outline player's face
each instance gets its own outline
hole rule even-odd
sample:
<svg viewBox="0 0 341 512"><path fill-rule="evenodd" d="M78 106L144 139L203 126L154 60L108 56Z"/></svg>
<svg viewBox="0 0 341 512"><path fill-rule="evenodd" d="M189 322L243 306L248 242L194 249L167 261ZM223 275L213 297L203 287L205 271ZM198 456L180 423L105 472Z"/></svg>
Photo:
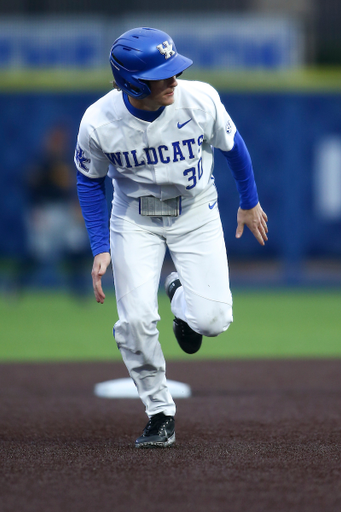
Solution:
<svg viewBox="0 0 341 512"><path fill-rule="evenodd" d="M151 94L149 95L149 99L156 104L158 104L158 108L172 104L174 101L174 89L178 84L175 76L164 80L152 81L149 82L151 91Z"/></svg>
<svg viewBox="0 0 341 512"><path fill-rule="evenodd" d="M171 105L174 101L174 90L178 83L175 76L167 79L154 81L150 81L149 83L151 94L145 98L141 100L130 98L132 105L138 108L145 110L156 111L161 107Z"/></svg>

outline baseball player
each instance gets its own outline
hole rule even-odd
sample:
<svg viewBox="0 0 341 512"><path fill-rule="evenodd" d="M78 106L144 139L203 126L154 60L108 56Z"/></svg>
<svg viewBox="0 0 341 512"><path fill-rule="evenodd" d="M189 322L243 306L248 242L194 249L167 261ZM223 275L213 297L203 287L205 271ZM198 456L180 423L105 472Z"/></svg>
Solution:
<svg viewBox="0 0 341 512"><path fill-rule="evenodd" d="M159 320L157 298L161 270L167 246L176 269L166 280L165 286L174 316L173 331L180 346L187 354L199 351L203 336L216 336L228 329L233 319L228 264L213 175L213 147L223 152L235 179L240 198L240 205L237 215L237 238L241 237L246 224L262 246L267 239L267 217L259 203L250 156L242 138L223 105L216 90L206 83L177 79L192 64L191 60L179 54L171 37L162 31L150 28L136 28L121 35L113 44L110 54L110 62L114 78L114 89L88 108L81 121L75 155L78 194L94 257L92 276L95 299L102 304L105 299L101 279L112 261L119 321L114 325L114 336L125 364L143 402L149 420L142 434L135 442L136 448L167 447L175 442L174 419L176 408L167 386L164 358L158 336L157 324ZM113 181L114 193L109 227L104 182L107 173Z"/></svg>

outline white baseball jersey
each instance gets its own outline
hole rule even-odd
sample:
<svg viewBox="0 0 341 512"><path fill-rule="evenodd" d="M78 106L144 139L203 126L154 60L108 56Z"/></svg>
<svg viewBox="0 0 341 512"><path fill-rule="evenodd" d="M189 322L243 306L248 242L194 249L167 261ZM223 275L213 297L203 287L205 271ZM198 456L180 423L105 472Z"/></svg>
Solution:
<svg viewBox="0 0 341 512"><path fill-rule="evenodd" d="M175 89L175 100L173 104L166 107L160 116L151 123L137 118L130 113L124 103L122 92L113 90L89 107L83 117L80 127L75 162L79 171L90 178L99 178L108 174L114 181L114 188L118 187L125 195L135 198L146 195L152 195L162 200L178 196L194 197L213 184L211 178L213 170L213 146L228 152L233 147L236 128L222 103L216 90L209 85L201 82L178 80L178 85Z"/></svg>

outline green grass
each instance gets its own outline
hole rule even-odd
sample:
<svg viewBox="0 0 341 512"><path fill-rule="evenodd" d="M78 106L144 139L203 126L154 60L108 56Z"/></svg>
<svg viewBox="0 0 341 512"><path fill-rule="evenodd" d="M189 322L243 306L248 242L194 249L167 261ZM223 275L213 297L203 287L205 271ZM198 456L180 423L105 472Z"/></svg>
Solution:
<svg viewBox="0 0 341 512"><path fill-rule="evenodd" d="M320 91L341 92L341 67L323 68L319 67L280 71L227 71L201 69L193 65L184 75L185 79L208 82L221 91L225 90L249 92L315 92ZM2 71L0 77L0 92L64 92L99 91L106 92L110 90L112 78L109 66L105 68L93 70L67 69L18 70Z"/></svg>
<svg viewBox="0 0 341 512"><path fill-rule="evenodd" d="M204 338L203 346L199 353L194 356L188 356L180 350L173 336L171 328L172 319L168 299L161 293L159 299L159 309L162 320L158 324L162 346L167 359L242 358L341 357L341 291L329 292L292 290L294 291L234 292L234 322L227 332L216 338ZM112 335L112 328L117 318L114 294L108 295L104 305L99 305L90 297L81 303L62 293L48 294L40 292L25 295L19 299L7 301L4 296L0 297L0 361L43 361L108 360L121 359Z"/></svg>

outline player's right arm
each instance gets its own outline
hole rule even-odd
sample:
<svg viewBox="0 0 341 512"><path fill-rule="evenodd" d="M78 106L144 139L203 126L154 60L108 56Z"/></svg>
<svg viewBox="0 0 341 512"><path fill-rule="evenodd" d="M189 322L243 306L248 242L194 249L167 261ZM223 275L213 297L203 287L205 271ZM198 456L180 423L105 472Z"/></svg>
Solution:
<svg viewBox="0 0 341 512"><path fill-rule="evenodd" d="M75 162L77 169L77 191L82 212L89 237L91 248L94 258L92 272L93 289L97 302L103 303L105 298L102 287L102 278L110 263L110 247L109 234L108 211L105 190L105 179L108 168L108 161L96 143L89 135L89 128L83 117L79 132L75 154Z"/></svg>
<svg viewBox="0 0 341 512"><path fill-rule="evenodd" d="M104 303L105 295L102 288L102 278L111 262L111 257L109 252L105 252L103 253L97 254L94 258L92 270L91 274L92 276L93 288L95 297L97 302L102 304Z"/></svg>
<svg viewBox="0 0 341 512"><path fill-rule="evenodd" d="M77 190L80 204L83 216L88 233L92 252L94 257L92 272L92 278L95 297L97 302L103 303L105 298L102 287L102 278L110 263L110 246L109 235L108 212L105 191L105 178L91 179L85 176L78 171L77 174Z"/></svg>

